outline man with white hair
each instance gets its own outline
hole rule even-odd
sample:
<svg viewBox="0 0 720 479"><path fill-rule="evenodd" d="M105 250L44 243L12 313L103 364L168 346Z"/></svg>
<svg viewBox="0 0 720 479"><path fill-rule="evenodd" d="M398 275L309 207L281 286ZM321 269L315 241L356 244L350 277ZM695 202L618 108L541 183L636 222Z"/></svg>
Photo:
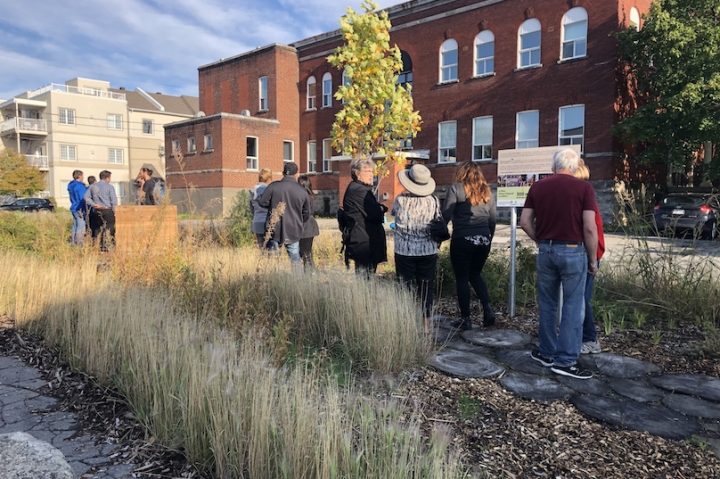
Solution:
<svg viewBox="0 0 720 479"><path fill-rule="evenodd" d="M520 227L538 244L537 269L537 290L539 309L539 348L531 353L531 357L557 374L579 379L589 379L593 374L578 367L577 362L581 350L584 313L584 291L586 275L598 272L596 255L598 236L595 220L596 199L592 185L573 176L579 165L579 155L573 149L562 149L553 156L553 175L534 184L529 191L520 219ZM556 323L561 287L563 300L559 329Z"/></svg>

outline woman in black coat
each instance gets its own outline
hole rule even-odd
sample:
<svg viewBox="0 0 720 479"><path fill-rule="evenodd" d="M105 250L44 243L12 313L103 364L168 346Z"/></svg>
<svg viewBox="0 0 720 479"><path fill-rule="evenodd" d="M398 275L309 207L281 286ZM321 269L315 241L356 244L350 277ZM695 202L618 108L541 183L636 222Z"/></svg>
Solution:
<svg viewBox="0 0 720 479"><path fill-rule="evenodd" d="M354 162L351 166L351 174L352 180L345 193L343 201L344 223L343 239L346 250L346 258L355 261L356 271L371 274L375 272L378 264L387 261L387 252L385 231L383 226L385 213L388 208L378 202L372 190L373 182L374 162L368 159Z"/></svg>

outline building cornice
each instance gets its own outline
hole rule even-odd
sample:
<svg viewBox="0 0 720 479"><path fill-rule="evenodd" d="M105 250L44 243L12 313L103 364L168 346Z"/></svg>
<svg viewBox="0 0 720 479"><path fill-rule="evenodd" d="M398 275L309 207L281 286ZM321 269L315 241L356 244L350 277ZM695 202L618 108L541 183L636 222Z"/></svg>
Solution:
<svg viewBox="0 0 720 479"><path fill-rule="evenodd" d="M280 44L270 44L268 45L262 46L250 51L246 52L203 65L197 68L200 71L230 63L251 57L258 54L275 49L285 50L296 54L296 47Z"/></svg>
<svg viewBox="0 0 720 479"><path fill-rule="evenodd" d="M223 112L213 115L193 118L176 122L169 123L163 126L166 129L171 128L180 127L209 122L221 119L225 119L263 123L273 125L278 125L281 123L276 119L268 119L230 113Z"/></svg>

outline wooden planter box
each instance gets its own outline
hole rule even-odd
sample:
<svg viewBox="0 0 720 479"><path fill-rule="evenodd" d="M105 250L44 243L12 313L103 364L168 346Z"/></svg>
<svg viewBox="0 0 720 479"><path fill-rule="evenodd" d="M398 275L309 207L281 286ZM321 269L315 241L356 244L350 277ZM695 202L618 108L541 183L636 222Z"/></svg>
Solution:
<svg viewBox="0 0 720 479"><path fill-rule="evenodd" d="M178 240L178 230L177 209L176 205L149 206L121 205L116 208L116 250L123 252L133 252L137 251L160 252L176 245Z"/></svg>

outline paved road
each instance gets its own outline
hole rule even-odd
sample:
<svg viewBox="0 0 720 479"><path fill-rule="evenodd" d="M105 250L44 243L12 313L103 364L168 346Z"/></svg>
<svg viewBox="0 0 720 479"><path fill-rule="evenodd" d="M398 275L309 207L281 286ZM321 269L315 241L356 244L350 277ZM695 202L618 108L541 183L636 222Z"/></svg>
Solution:
<svg viewBox="0 0 720 479"><path fill-rule="evenodd" d="M114 465L110 457L115 453L118 446L108 443L97 443L95 438L82 433L76 415L59 409L57 400L39 392L46 384L37 369L27 366L21 361L12 357L0 356L0 434L19 432L24 432L51 444L62 452L78 478L111 479L130 478L134 466L128 464Z"/></svg>

